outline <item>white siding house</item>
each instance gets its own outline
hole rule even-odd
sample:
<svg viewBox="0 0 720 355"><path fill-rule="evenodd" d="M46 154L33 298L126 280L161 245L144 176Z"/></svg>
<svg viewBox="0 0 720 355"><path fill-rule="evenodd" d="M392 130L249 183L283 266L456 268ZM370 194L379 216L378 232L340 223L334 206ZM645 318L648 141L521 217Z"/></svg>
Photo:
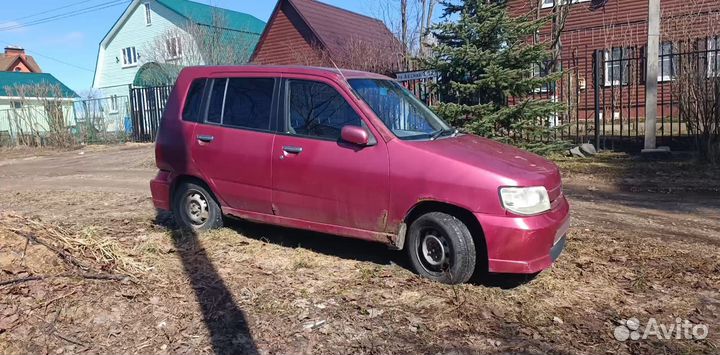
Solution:
<svg viewBox="0 0 720 355"><path fill-rule="evenodd" d="M240 57L249 58L265 26L264 22L248 14L218 8L186 0L133 0L103 39L100 44L93 83L93 88L100 91L103 97L128 96L130 84L137 83L138 73L144 64L148 68L160 68L161 66L172 65L177 67L206 64L202 58L190 61L186 60L190 53L202 51L194 40L184 40L196 36L193 28L213 29L222 32L221 38L241 39L246 44L236 50L248 53ZM166 55L157 55L162 50ZM218 26L218 19L223 23Z"/></svg>

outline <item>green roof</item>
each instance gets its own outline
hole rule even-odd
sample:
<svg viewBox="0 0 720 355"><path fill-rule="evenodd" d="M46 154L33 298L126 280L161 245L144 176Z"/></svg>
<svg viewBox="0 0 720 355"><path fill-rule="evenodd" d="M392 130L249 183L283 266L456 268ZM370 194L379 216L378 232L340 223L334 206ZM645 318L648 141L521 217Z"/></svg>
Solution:
<svg viewBox="0 0 720 355"><path fill-rule="evenodd" d="M218 22L212 20L217 14L225 22L224 26L231 30L253 33L258 35L262 34L266 23L253 16L243 13L186 0L157 0L157 2L172 10L181 16L201 25L216 26Z"/></svg>
<svg viewBox="0 0 720 355"><path fill-rule="evenodd" d="M8 94L7 89L18 86L54 85L57 85L61 91L64 98L74 98L79 96L77 94L52 75L48 73L36 73L14 72L0 72L0 96L13 96L15 93Z"/></svg>

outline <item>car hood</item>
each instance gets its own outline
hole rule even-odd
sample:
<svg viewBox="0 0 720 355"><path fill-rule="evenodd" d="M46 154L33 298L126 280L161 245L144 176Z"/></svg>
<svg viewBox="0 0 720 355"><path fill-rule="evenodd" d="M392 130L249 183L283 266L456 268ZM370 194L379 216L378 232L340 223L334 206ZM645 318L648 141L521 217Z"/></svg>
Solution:
<svg viewBox="0 0 720 355"><path fill-rule="evenodd" d="M481 169L502 178L507 182L514 182L519 186L524 186L540 184L545 186L550 190L554 190L561 184L558 167L552 162L542 157L515 147L473 135L459 135L459 136L423 142L418 142L417 148L433 154Z"/></svg>

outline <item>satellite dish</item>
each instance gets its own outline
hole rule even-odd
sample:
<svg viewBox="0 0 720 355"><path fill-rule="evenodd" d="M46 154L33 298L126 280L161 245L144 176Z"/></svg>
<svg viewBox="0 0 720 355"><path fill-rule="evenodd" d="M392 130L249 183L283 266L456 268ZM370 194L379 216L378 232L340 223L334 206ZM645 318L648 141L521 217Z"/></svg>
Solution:
<svg viewBox="0 0 720 355"><path fill-rule="evenodd" d="M597 10L604 7L607 4L608 0L591 0L590 9L593 10Z"/></svg>

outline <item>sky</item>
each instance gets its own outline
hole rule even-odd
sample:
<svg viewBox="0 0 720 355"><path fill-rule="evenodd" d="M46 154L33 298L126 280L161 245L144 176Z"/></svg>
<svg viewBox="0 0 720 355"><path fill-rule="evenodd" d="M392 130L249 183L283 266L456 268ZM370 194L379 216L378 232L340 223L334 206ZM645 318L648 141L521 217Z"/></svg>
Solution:
<svg viewBox="0 0 720 355"><path fill-rule="evenodd" d="M27 0L23 1L4 1L3 8L0 14L0 46L17 45L25 48L28 53L34 57L44 72L50 73L81 95L89 90L91 86L99 44L102 39L129 4L129 0ZM275 0L195 0L199 2L250 14L266 22L275 6ZM323 0L323 2L353 11L376 17L381 13L377 2L382 0ZM33 24L47 18L52 18L50 22ZM67 17L70 13L75 16Z"/></svg>

